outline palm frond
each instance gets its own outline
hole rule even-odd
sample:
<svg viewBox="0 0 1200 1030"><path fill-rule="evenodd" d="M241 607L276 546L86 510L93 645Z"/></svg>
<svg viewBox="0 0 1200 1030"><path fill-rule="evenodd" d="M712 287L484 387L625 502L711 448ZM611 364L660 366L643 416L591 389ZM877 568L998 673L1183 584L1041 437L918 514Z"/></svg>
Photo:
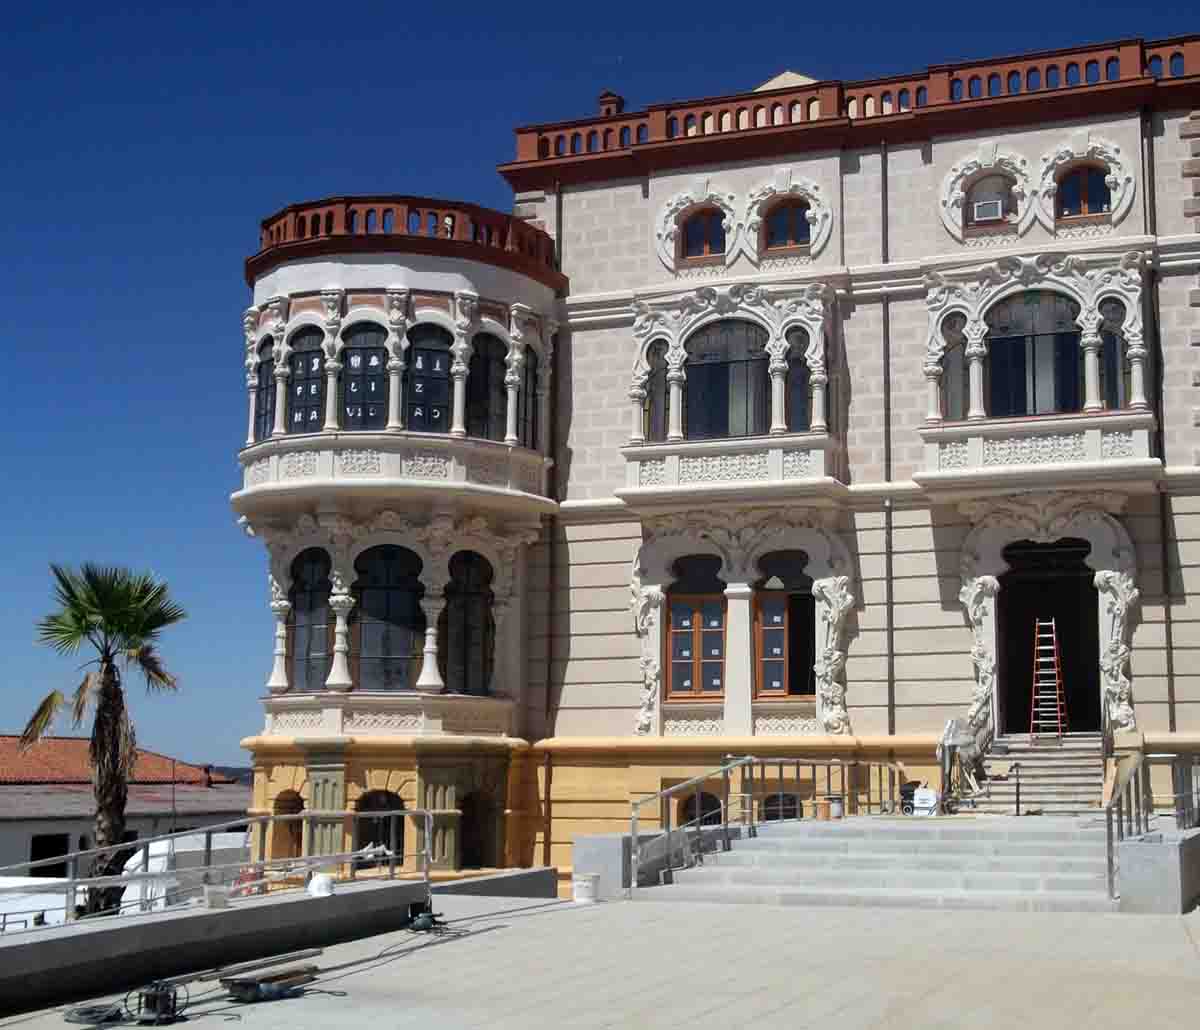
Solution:
<svg viewBox="0 0 1200 1030"><path fill-rule="evenodd" d="M53 690L42 700L30 718L22 733L19 746L22 751L27 750L43 736L52 724L55 717L66 701L65 697L61 691Z"/></svg>
<svg viewBox="0 0 1200 1030"><path fill-rule="evenodd" d="M166 670L161 657L151 644L144 644L126 652L127 665L136 665L145 678L148 691L159 691L176 690L178 685L176 677Z"/></svg>
<svg viewBox="0 0 1200 1030"><path fill-rule="evenodd" d="M99 676L94 672L89 671L75 692L72 701L72 709L73 723L77 727L82 723L88 705L99 684Z"/></svg>

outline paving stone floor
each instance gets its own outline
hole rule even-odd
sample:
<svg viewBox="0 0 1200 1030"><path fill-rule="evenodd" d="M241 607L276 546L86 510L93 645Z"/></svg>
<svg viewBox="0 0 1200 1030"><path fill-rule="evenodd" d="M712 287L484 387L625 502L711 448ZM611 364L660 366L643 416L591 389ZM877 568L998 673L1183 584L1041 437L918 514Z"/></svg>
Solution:
<svg viewBox="0 0 1200 1030"><path fill-rule="evenodd" d="M1083 913L958 912L613 902L584 907L557 901L443 897L436 902L451 932L439 937L398 932L331 947L318 960L322 977L304 997L254 1005L232 1005L218 991L196 992L187 1027L222 1026L235 1014L242 1030L322 1030L346 1027L522 1030L607 1027L952 1028L1163 1028L1194 1025L1200 1001L1200 914L1178 917ZM30 1030L67 1025L57 1008L0 1021L0 1028Z"/></svg>

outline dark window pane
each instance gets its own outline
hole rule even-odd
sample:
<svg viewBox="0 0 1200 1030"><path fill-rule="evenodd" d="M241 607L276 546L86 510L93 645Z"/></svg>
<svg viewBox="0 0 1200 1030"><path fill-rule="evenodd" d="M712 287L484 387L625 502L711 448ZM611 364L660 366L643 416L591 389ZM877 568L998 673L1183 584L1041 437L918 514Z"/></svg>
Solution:
<svg viewBox="0 0 1200 1030"><path fill-rule="evenodd" d="M288 396L287 426L288 432L302 433L319 431L323 426L325 401L324 334L320 329L301 329L291 339L292 352L289 363L291 373Z"/></svg>
<svg viewBox="0 0 1200 1030"><path fill-rule="evenodd" d="M694 653L693 634L689 633L672 633L672 658L675 660L690 660L695 657Z"/></svg>
<svg viewBox="0 0 1200 1030"><path fill-rule="evenodd" d="M440 327L427 324L421 324L408 331L408 369L405 376L405 401L406 427L415 431L434 432L447 432L450 426L450 386L449 382L451 358L449 348L452 338L450 333Z"/></svg>
<svg viewBox="0 0 1200 1030"><path fill-rule="evenodd" d="M763 662L763 670L762 689L771 692L785 692L786 686L784 679L785 673L785 662L771 660Z"/></svg>
<svg viewBox="0 0 1200 1030"><path fill-rule="evenodd" d="M1088 209L1090 213L1103 213L1110 211L1110 192L1107 182L1107 170L1097 168L1088 168L1087 176Z"/></svg>
<svg viewBox="0 0 1200 1030"><path fill-rule="evenodd" d="M477 334L473 342L474 351L470 362L467 382L466 425L468 435L502 442L506 432L507 391L504 382L506 371L506 346L497 338L487 334Z"/></svg>
<svg viewBox="0 0 1200 1030"><path fill-rule="evenodd" d="M254 437L256 441L265 439L273 433L276 404L276 384L274 374L273 344L269 339L259 349L259 361L257 367L257 385L255 389L255 414Z"/></svg>
<svg viewBox="0 0 1200 1030"><path fill-rule="evenodd" d="M693 691L693 662L672 662L671 673L671 692L687 693Z"/></svg>
<svg viewBox="0 0 1200 1030"><path fill-rule="evenodd" d="M780 247L788 245L789 239L789 221L790 209L785 206L777 209L770 214L767 224L767 247Z"/></svg>
<svg viewBox="0 0 1200 1030"><path fill-rule="evenodd" d="M294 561L291 569L292 585L290 596L292 607L289 617L291 621L291 688L298 691L323 689L330 667L329 638L332 619L329 607L331 561L324 550L313 548L304 551Z"/></svg>
<svg viewBox="0 0 1200 1030"><path fill-rule="evenodd" d="M689 438L718 438L763 434L767 428L768 374L765 350L766 332L754 323L732 320L715 323L700 330L687 340L687 380L685 386L685 435Z"/></svg>
<svg viewBox="0 0 1200 1030"><path fill-rule="evenodd" d="M684 244L684 256L689 257L703 256L704 252L705 234L705 216L702 214L694 216L685 223Z"/></svg>
<svg viewBox="0 0 1200 1030"><path fill-rule="evenodd" d="M714 254L723 254L725 250L725 231L723 225L723 216L717 212L709 216L709 230L708 234L709 242L709 253Z"/></svg>
<svg viewBox="0 0 1200 1030"><path fill-rule="evenodd" d="M450 562L450 581L446 589L446 605L439 623L439 663L449 693L485 695L490 689L494 657L494 627L491 586L493 571L487 560L477 553L463 551L454 555Z"/></svg>
<svg viewBox="0 0 1200 1030"><path fill-rule="evenodd" d="M702 667L702 691L707 692L721 692L723 688L723 662L703 662Z"/></svg>
<svg viewBox="0 0 1200 1030"><path fill-rule="evenodd" d="M1083 174L1079 172L1073 172L1068 175L1059 183L1057 191L1060 215L1066 217L1082 214L1082 202Z"/></svg>

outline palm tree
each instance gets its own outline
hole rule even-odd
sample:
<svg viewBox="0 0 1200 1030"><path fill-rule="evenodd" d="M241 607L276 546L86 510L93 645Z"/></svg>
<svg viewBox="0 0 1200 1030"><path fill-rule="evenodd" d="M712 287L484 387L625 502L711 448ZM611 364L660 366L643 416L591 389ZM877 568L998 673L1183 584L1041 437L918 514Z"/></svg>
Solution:
<svg viewBox="0 0 1200 1030"><path fill-rule="evenodd" d="M97 654L83 666L89 669L69 700L61 690L52 690L39 704L22 733L21 746L27 750L46 733L59 712L69 703L75 728L81 726L90 706L95 705L89 748L95 807L94 841L97 849L123 843L128 782L137 758L136 740L122 684L122 669L141 671L149 691L176 690L177 679L165 668L155 646L161 630L186 618L184 610L169 598L166 584L149 574L85 563L78 571L52 564L58 608L39 622L39 641L68 656L92 648ZM122 889L88 890L87 912L97 912L118 905ZM116 851L99 856L91 867L91 876L118 875L123 857Z"/></svg>

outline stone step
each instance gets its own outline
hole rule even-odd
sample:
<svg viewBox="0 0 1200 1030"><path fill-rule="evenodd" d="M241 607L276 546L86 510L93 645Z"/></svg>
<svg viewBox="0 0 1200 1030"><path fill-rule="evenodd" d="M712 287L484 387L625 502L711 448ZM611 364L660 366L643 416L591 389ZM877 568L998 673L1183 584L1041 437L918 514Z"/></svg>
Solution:
<svg viewBox="0 0 1200 1030"><path fill-rule="evenodd" d="M790 846L800 841L823 840L884 842L889 845L914 843L941 846L946 843L993 843L997 842L1061 844L1105 840L1105 828L1102 822L1082 824L1077 820L1057 820L1034 824L1022 819L975 819L965 816L950 818L867 818L863 817L827 822L808 820L760 824L758 836L742 841L739 846L768 846L775 844Z"/></svg>
<svg viewBox="0 0 1200 1030"><path fill-rule="evenodd" d="M1104 891L1106 881L1104 872L1034 874L1028 873L969 871L938 869L916 870L830 868L730 867L707 864L675 872L676 883L688 885L726 886L784 886L806 888L824 887L841 890L906 888L954 891L1010 891L1015 892Z"/></svg>
<svg viewBox="0 0 1200 1030"><path fill-rule="evenodd" d="M960 853L951 855L935 854L890 853L747 851L739 845L729 852L711 853L705 856L704 865L725 868L832 869L888 869L900 874L904 871L943 870L1000 873L1006 872L1039 875L1051 873L1082 874L1103 874L1107 869L1102 848L1091 855L1064 857L1058 854L1024 855Z"/></svg>
<svg viewBox="0 0 1200 1030"><path fill-rule="evenodd" d="M1103 853L1104 842L1102 837L1098 842L1073 842L1069 843L988 841L980 842L933 841L927 842L899 842L890 845L879 842L870 843L815 839L790 846L779 842L748 841L734 844L739 854L763 854L765 864L789 855L799 859L812 854L837 855L863 855L905 857L954 857L973 856L987 858L1054 858L1087 859Z"/></svg>
<svg viewBox="0 0 1200 1030"><path fill-rule="evenodd" d="M924 890L899 887L851 890L820 887L697 885L679 883L659 887L641 888L634 892L635 899L641 901L685 901L721 904L762 904L778 906L835 907L877 907L930 909L1083 912L1112 912L1117 905L1102 892L1070 891L1041 891L1037 892L962 890Z"/></svg>

